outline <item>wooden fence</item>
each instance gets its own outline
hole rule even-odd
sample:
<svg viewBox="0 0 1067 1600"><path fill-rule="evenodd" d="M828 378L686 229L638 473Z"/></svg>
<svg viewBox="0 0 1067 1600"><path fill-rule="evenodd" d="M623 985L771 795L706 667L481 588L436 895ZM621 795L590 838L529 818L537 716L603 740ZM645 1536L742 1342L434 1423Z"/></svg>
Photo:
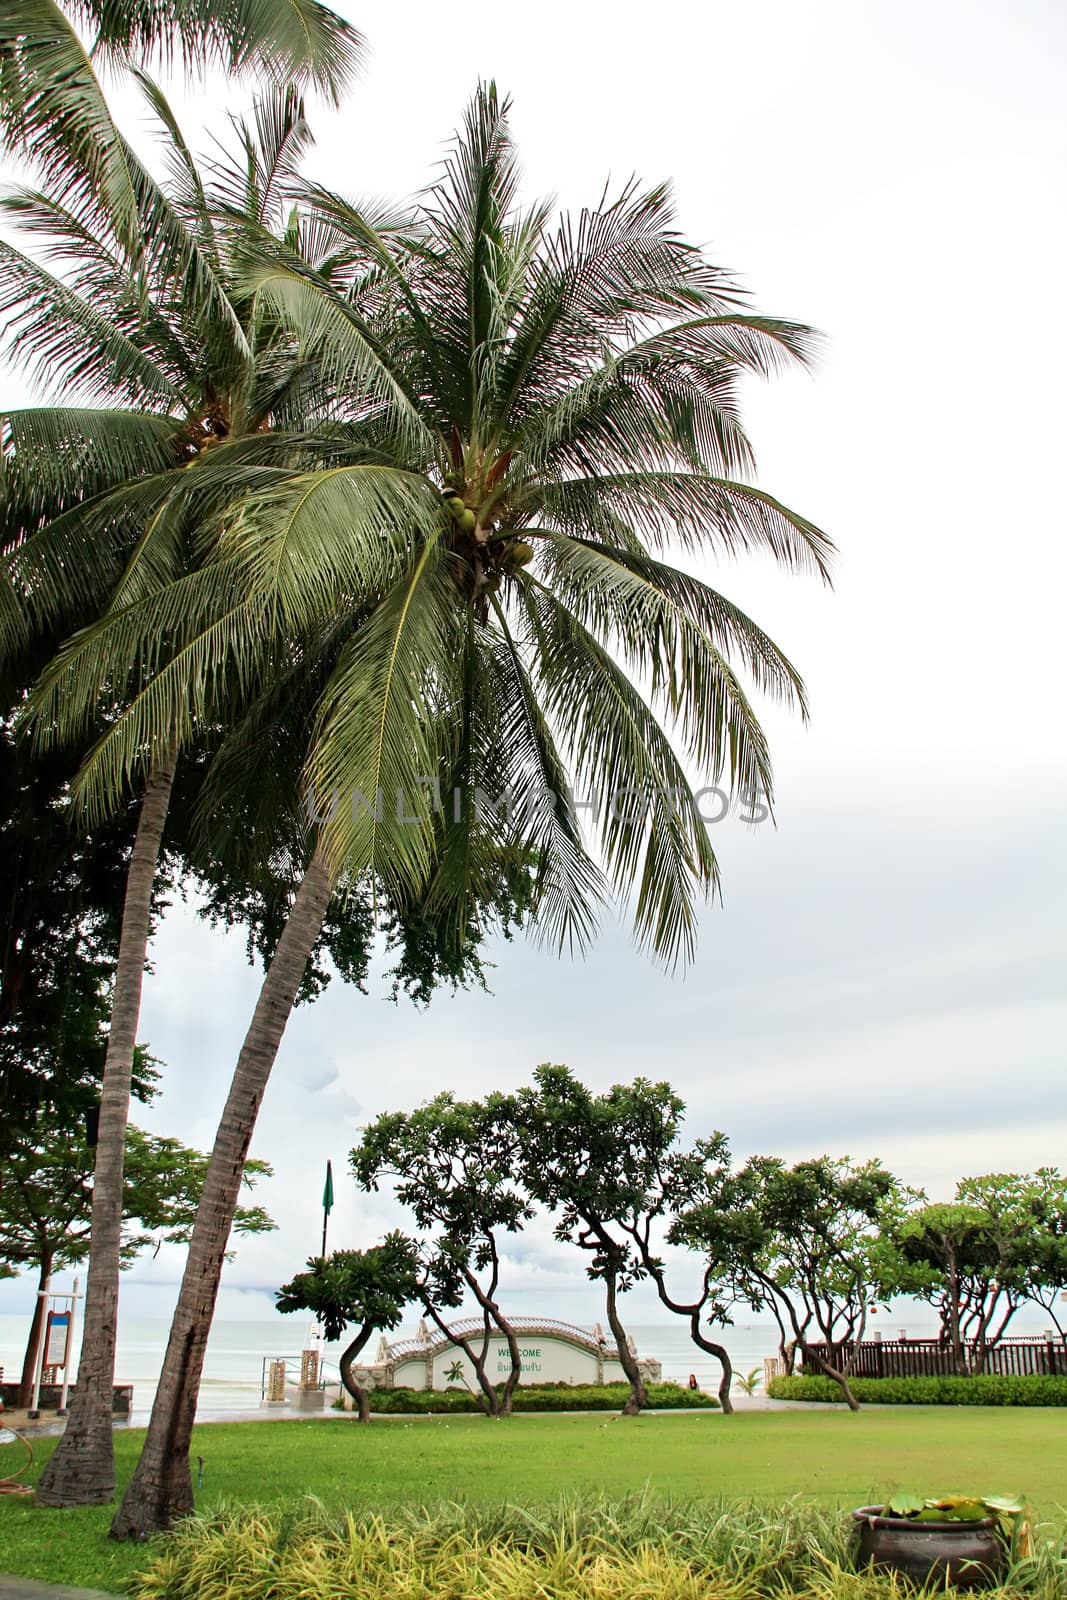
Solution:
<svg viewBox="0 0 1067 1600"><path fill-rule="evenodd" d="M851 1374L858 1377L876 1378L958 1375L951 1349L937 1339L905 1339L862 1340ZM1061 1341L1021 1337L1004 1339L980 1356L977 1342L971 1341L964 1346L971 1373L1019 1376L1042 1375L1067 1375L1067 1348ZM848 1360L854 1351L851 1344L831 1348L816 1343L812 1348L836 1364ZM803 1371L817 1372L812 1362L804 1362Z"/></svg>

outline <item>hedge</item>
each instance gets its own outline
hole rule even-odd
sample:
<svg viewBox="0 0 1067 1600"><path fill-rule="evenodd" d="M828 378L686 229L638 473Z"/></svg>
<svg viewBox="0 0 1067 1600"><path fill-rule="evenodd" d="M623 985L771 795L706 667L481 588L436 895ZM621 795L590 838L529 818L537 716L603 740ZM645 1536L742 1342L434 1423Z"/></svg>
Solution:
<svg viewBox="0 0 1067 1600"><path fill-rule="evenodd" d="M575 1385L559 1384L521 1385L513 1395L514 1412L532 1412L621 1410L630 1392L628 1384ZM473 1394L465 1389L419 1390L398 1387L393 1389L378 1389L370 1392L370 1411L381 1414L429 1414L476 1413L481 1409ZM655 1409L718 1408L718 1401L708 1394L672 1383L651 1383L647 1385L649 1407ZM343 1408L343 1399L334 1403L337 1409Z"/></svg>
<svg viewBox="0 0 1067 1600"><path fill-rule="evenodd" d="M950 1376L899 1378L854 1378L849 1385L859 1402L896 1405L1045 1406L1067 1406L1067 1376L1002 1376L986 1374L968 1377ZM841 1401L841 1390L834 1381L822 1376L781 1376L770 1379L766 1392L773 1399L814 1402Z"/></svg>

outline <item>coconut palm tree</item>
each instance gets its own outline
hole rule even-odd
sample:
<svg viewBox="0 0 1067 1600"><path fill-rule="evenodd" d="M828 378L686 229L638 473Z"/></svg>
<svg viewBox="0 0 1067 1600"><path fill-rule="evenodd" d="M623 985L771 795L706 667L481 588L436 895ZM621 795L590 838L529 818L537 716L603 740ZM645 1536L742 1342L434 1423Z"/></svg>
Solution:
<svg viewBox="0 0 1067 1600"><path fill-rule="evenodd" d="M279 88L313 86L335 98L362 60L363 41L355 29L318 0L63 0L6 0L0 15L0 134L11 149L30 158L69 199L91 193L106 201L113 227L133 252L142 247L144 174L114 122L95 67L102 61L120 69L148 56L170 62L176 53L190 70L217 64L231 74L257 73Z"/></svg>
<svg viewBox="0 0 1067 1600"><path fill-rule="evenodd" d="M271 92L258 103L253 126L239 126L240 158L205 182L158 87L142 75L141 83L170 143L171 181L160 186L140 168L138 252L126 248L121 221L99 195L21 189L3 201L5 213L45 246L56 271L9 245L0 243L0 309L11 355L35 376L93 404L14 411L3 416L0 454L7 552L0 601L0 647L11 654L33 638L98 620L102 627L147 595L195 567L219 509L238 495L319 461L344 459L350 440L330 419L314 372L267 308L235 288L226 227L215 213L223 206L259 231L284 227L285 194L311 135L295 91ZM110 1413L116 1330L123 1149L153 885L178 754L177 742L160 729L144 749L143 799L127 884L101 1105L94 1187L93 1244L86 1300L84 1351L68 1427L40 1486L44 1503L90 1503L110 1498L114 1485ZM289 248L318 250L312 259L335 282L353 290L351 245L330 252L329 229L300 230L294 219L286 232ZM84 740L98 716L114 714L98 692L76 729L68 720L64 730ZM123 684L102 679L114 705L121 704Z"/></svg>
<svg viewBox="0 0 1067 1600"><path fill-rule="evenodd" d="M303 782L319 827L305 874L246 1036L216 1140L143 1455L113 1529L120 1538L149 1531L192 1507L188 1447L206 1338L242 1163L307 951L337 875L365 876L460 919L500 845L522 840L540 861L539 920L545 936L572 947L588 943L605 897L633 892L636 935L666 961L692 956L699 898L716 889L719 869L677 741L706 782L724 776L738 791L772 791L768 744L742 681L806 711L797 671L756 623L702 579L661 559L672 543L693 557L762 549L783 566L826 574L831 548L825 535L751 482L752 453L738 416L738 378L808 358L812 334L800 325L751 313L740 291L675 232L668 191L627 186L617 198L553 226L548 206L517 211L518 170L503 107L493 87L479 90L444 172L407 236L384 237L364 210L320 189L305 196L310 224L347 238L375 266L377 300L356 301L282 244L249 238L244 287L294 338L365 443L365 457L252 490L232 510L210 559L176 586L165 584L65 652L36 697L44 722L82 716L103 674L131 684L129 703L102 738L82 782L105 805L146 770L145 751L164 734L179 745L217 712L227 681L248 682L340 618L348 633L312 710ZM572 782L603 797L593 841L586 841L568 792ZM485 795L519 802L510 817L479 801ZM154 645L165 618L167 651Z"/></svg>

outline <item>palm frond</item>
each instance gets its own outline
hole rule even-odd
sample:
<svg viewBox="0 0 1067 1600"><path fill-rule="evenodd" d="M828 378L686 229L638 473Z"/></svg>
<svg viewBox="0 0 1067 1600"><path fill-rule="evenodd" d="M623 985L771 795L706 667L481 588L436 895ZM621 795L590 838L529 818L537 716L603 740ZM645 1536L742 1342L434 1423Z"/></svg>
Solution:
<svg viewBox="0 0 1067 1600"><path fill-rule="evenodd" d="M60 197L73 192L98 194L123 244L135 250L138 233L137 195L126 144L118 132L86 50L73 27L54 0L6 0L0 14L0 133L11 148L28 158L45 177L46 186Z"/></svg>
<svg viewBox="0 0 1067 1600"><path fill-rule="evenodd" d="M718 866L695 793L662 727L625 673L589 631L548 590L530 588L529 607L536 616L540 642L534 665L548 716L555 722L573 757L576 774L597 806L600 847L618 893L637 885L634 921L636 935L668 963L692 961L697 930L697 896L714 892L718 885Z"/></svg>
<svg viewBox="0 0 1067 1600"><path fill-rule="evenodd" d="M66 398L76 395L109 403L136 403L160 411L183 405L182 389L146 350L58 278L4 241L0 241L0 325L4 328L3 350L7 358L17 363L43 390L61 390Z"/></svg>
<svg viewBox="0 0 1067 1600"><path fill-rule="evenodd" d="M180 419L143 411L56 407L23 409L0 414L0 515L0 542L5 544L24 538L58 515L134 479L167 471L181 461L184 425Z"/></svg>
<svg viewBox="0 0 1067 1600"><path fill-rule="evenodd" d="M290 477L263 494L248 493L221 543L224 552L242 561L250 604L272 607L287 628L299 631L336 612L337 608L392 589L410 565L413 552L435 539L443 522L439 496L421 476L384 465L342 465Z"/></svg>
<svg viewBox="0 0 1067 1600"><path fill-rule="evenodd" d="M365 44L357 30L320 0L121 0L68 0L75 18L95 35L95 49L123 61L129 56L158 59L169 65L177 54L188 70L217 65L229 73L264 75L276 84L313 87L336 100L365 58Z"/></svg>
<svg viewBox="0 0 1067 1600"><path fill-rule="evenodd" d="M618 643L628 665L650 684L652 697L681 725L690 753L716 781L727 772L733 785L747 793L757 786L770 796L770 760L765 738L729 660L738 659L760 692L795 709L807 720L807 700L802 678L771 638L748 616L719 593L691 575L643 554L546 534L540 576L584 625Z"/></svg>
<svg viewBox="0 0 1067 1600"><path fill-rule="evenodd" d="M416 461L440 459L444 452L443 440L425 422L418 393L412 388L404 365L392 359L385 329L375 328L348 299L334 291L297 259L260 259L249 260L242 271L242 284L247 293L256 295L300 341L303 356L318 361L322 380L342 393L356 395L367 410L389 412L403 454Z"/></svg>
<svg viewBox="0 0 1067 1600"><path fill-rule="evenodd" d="M221 271L216 233L202 178L195 159L174 112L161 88L149 74L133 66L131 71L147 102L166 134L166 155L176 206L193 230L198 243L216 272Z"/></svg>
<svg viewBox="0 0 1067 1600"><path fill-rule="evenodd" d="M212 199L216 207L249 225L275 229L292 191L303 155L314 142L301 97L291 85L282 88L271 89L255 98L251 122L231 116L230 120L237 137L237 149L233 154L220 145L220 154L210 163Z"/></svg>
<svg viewBox="0 0 1067 1600"><path fill-rule="evenodd" d="M566 479L544 489L543 510L564 530L581 536L605 534L609 540L616 519L624 521L655 548L666 548L674 541L689 550L711 549L727 555L764 548L787 570L814 572L829 584L835 545L821 529L754 486L702 473L651 470Z"/></svg>
<svg viewBox="0 0 1067 1600"><path fill-rule="evenodd" d="M334 867L356 876L369 871L397 897L418 895L428 884L434 864L436 786L451 733L441 724L442 709L455 705L456 638L454 612L442 592L453 584L439 540L433 537L417 552L405 577L388 592L354 634L322 696L306 770L307 790L324 821L320 837Z"/></svg>
<svg viewBox="0 0 1067 1600"><path fill-rule="evenodd" d="M516 803L522 834L538 858L538 928L544 937L571 951L586 950L595 935L598 914L607 899L607 883L586 847L573 803L568 765L555 741L521 645L510 629L503 609L494 596L493 609L501 640L495 653L500 703L500 746L506 760L510 792ZM536 659L546 644L546 637L537 630L529 651Z"/></svg>

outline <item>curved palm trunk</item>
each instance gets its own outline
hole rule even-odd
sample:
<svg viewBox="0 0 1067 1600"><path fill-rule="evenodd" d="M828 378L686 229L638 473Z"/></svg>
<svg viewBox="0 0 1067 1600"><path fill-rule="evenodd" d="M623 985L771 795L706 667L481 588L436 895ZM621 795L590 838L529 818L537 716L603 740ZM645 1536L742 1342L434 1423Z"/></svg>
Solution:
<svg viewBox="0 0 1067 1600"><path fill-rule="evenodd" d="M648 1402L647 1389L636 1358L630 1348L626 1333L617 1310L617 1272L609 1267L606 1272L607 1298L607 1315L610 1328L615 1339L620 1363L630 1384L631 1392L623 1408L622 1416L638 1415Z"/></svg>
<svg viewBox="0 0 1067 1600"><path fill-rule="evenodd" d="M193 1510L189 1447L205 1351L245 1163L263 1094L308 960L319 934L332 891L332 879L318 854L307 869L265 978L239 1057L210 1158L161 1375L140 1460L110 1531L118 1539L146 1536Z"/></svg>
<svg viewBox="0 0 1067 1600"><path fill-rule="evenodd" d="M72 1395L66 1429L42 1476L37 1492L38 1503L55 1507L105 1503L114 1493L112 1410L118 1306L125 1146L134 1055L151 918L152 898L162 839L176 768L176 757L157 767L147 781L127 876L109 1035L101 1089L98 1137L94 1169L89 1262L78 1378Z"/></svg>

